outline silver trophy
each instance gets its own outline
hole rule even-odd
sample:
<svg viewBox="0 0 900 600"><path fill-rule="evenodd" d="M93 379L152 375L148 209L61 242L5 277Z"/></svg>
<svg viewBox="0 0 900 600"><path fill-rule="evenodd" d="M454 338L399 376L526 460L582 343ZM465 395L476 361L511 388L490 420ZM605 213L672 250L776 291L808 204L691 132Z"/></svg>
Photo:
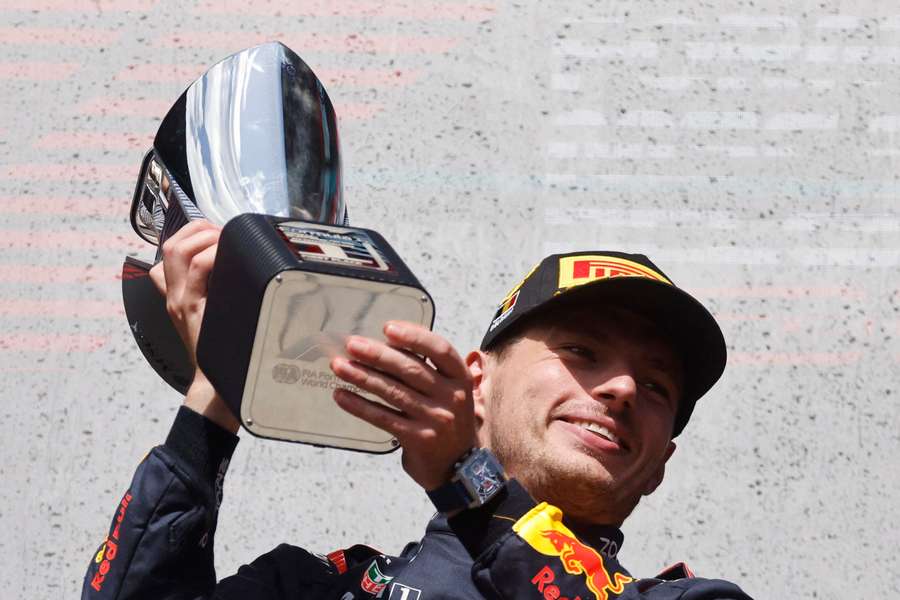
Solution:
<svg viewBox="0 0 900 600"><path fill-rule="evenodd" d="M332 399L332 390L340 385L328 368L329 360L342 351L347 335L379 337L385 320L400 319L431 326L435 312L431 298L386 241L374 231L349 227L341 189L340 156L334 110L321 82L296 54L280 43L268 43L239 52L214 65L182 94L165 118L143 163L131 209L132 226L143 239L159 246L184 224L201 217L223 226L197 353L200 366L248 431L262 437L372 452L386 452L398 447L392 436L340 410ZM193 373L186 353L167 316L164 301L146 276L152 264L128 257L123 267L123 294L128 322L145 357L169 384L184 393Z"/></svg>

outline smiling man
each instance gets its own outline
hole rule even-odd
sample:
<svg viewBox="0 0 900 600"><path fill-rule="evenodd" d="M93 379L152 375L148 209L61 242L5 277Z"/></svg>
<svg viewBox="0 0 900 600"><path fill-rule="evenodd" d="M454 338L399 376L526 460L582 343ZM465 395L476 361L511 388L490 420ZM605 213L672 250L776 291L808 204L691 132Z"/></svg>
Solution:
<svg viewBox="0 0 900 600"><path fill-rule="evenodd" d="M350 336L344 357L334 357L331 367L339 378L384 400L377 404L347 390L336 390L335 401L347 411L393 434L401 442L403 468L424 489L438 510L421 541L409 544L399 556L388 556L363 545L336 551L324 557L284 544L217 583L211 552L224 476L237 440L238 423L199 369L165 444L154 449L141 465L85 578L83 598L386 598L390 600L424 600L432 598L528 598L554 600L629 598L701 600L749 598L734 585L720 580L695 578L681 563L654 577L637 579L616 560L623 536L618 528L640 500L660 485L668 458L697 401L719 378L725 366L725 345L718 324L700 303L674 285L646 256L598 250L546 257L502 301L479 348L462 358L442 336L410 323L386 322L384 341ZM178 232L163 246L164 261L150 273L167 298L168 312L193 357L219 230L204 222L193 222Z"/></svg>
<svg viewBox="0 0 900 600"><path fill-rule="evenodd" d="M534 323L515 340L502 346L502 366L489 365L494 374L480 395L486 399L485 416L479 437L481 445L490 447L510 475L514 475L535 496L565 509L566 516L584 521L617 524L623 522L641 496L651 493L662 480L665 463L676 447L670 440L683 388L681 361L666 339L647 320L634 312L611 305L589 303L587 298L579 304L561 306ZM496 349L484 358L474 354L471 364L482 372L478 360L498 361Z"/></svg>

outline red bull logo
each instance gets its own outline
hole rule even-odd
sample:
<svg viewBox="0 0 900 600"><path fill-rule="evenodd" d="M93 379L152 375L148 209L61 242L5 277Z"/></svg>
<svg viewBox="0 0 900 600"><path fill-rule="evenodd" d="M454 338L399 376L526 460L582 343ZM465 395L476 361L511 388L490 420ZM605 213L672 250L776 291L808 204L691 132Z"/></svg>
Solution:
<svg viewBox="0 0 900 600"><path fill-rule="evenodd" d="M116 559L120 537L120 528L126 514L128 506L132 499L132 495L127 492L120 502L119 510L111 533L107 538L98 551L95 557L95 563L98 565L91 582L91 587L98 592L101 591L105 578L109 571L114 560Z"/></svg>
<svg viewBox="0 0 900 600"><path fill-rule="evenodd" d="M513 527L514 531L536 550L545 555L558 557L567 573L574 575L584 575L587 586L598 600L608 600L610 594L621 594L626 584L634 579L619 572L610 573L607 569L602 555L593 548L581 542L562 522L562 512L557 508L543 502L519 520ZM541 589L544 585L550 585L553 579L553 571L546 567L531 581Z"/></svg>
<svg viewBox="0 0 900 600"><path fill-rule="evenodd" d="M630 582L631 578L620 573L616 572L612 578L605 566L603 558L596 550L582 543L573 536L552 529L542 532L543 536L548 539L559 554L560 559L566 571L571 574L584 574L587 579L588 588L593 592L598 600L607 600L609 592L619 594L623 591L625 583Z"/></svg>

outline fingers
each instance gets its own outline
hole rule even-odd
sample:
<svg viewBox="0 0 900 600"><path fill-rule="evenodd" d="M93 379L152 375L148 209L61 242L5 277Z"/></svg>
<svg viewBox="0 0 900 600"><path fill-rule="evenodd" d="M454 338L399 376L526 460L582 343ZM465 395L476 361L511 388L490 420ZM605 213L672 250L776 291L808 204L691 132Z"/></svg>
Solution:
<svg viewBox="0 0 900 600"><path fill-rule="evenodd" d="M348 390L338 388L334 390L333 397L337 404L345 411L391 434L400 440L407 434L409 427L409 422L402 414L383 405L370 401L355 393Z"/></svg>
<svg viewBox="0 0 900 600"><path fill-rule="evenodd" d="M167 288L179 293L184 289L189 275L208 278L209 270L205 273L197 272L196 266L193 273L191 273L191 264L193 259L203 251L217 243L220 233L220 229L211 225L204 227L200 226L192 228L187 235L181 235L185 229L195 224L191 222L163 244L163 264Z"/></svg>
<svg viewBox="0 0 900 600"><path fill-rule="evenodd" d="M349 359L339 356L332 359L330 367L340 379L376 396L420 426L427 423L426 427L441 430L454 421L456 412L465 415L472 412L470 397L469 371L462 366L465 377L450 378L441 374L436 367L431 365L408 349L396 348L382 342L359 336L350 336L346 344ZM446 354L438 354L438 359L449 372L456 368L451 359L456 354L448 342L434 335L437 340L427 339L425 343L416 343L417 338L410 336L413 346L420 350L432 351L436 348L443 350Z"/></svg>
<svg viewBox="0 0 900 600"><path fill-rule="evenodd" d="M221 228L203 219L187 224L169 238L162 246L163 262L151 268L151 276L158 289L165 292L167 311L174 326L185 345L192 362L196 365L195 352L208 289L208 279L213 266Z"/></svg>
<svg viewBox="0 0 900 600"><path fill-rule="evenodd" d="M165 297L166 295L166 285L164 269L162 262L159 262L150 269L149 276L151 280L161 295Z"/></svg>
<svg viewBox="0 0 900 600"><path fill-rule="evenodd" d="M417 356L405 350L392 347L380 342L359 336L350 336L347 341L346 346L347 351L352 359L369 365L402 381L417 391L428 393L439 383L440 375Z"/></svg>
<svg viewBox="0 0 900 600"><path fill-rule="evenodd" d="M417 416L425 415L435 410L434 402L402 382L382 372L362 364L349 361L342 357L335 357L331 363L331 367L335 374L343 380L380 398L406 415Z"/></svg>
<svg viewBox="0 0 900 600"><path fill-rule="evenodd" d="M221 227L212 223L205 219L199 219L190 222L182 227L169 237L163 245L164 250L167 245L173 245L186 238L191 236L195 233L207 229L221 229Z"/></svg>
<svg viewBox="0 0 900 600"><path fill-rule="evenodd" d="M218 236L217 234L214 243L196 254L190 262L188 273L185 283L185 294L195 296L206 297L208 288L209 276L213 267L217 250L217 244Z"/></svg>
<svg viewBox="0 0 900 600"><path fill-rule="evenodd" d="M358 336L350 336L345 346L350 358L336 357L331 361L331 368L340 379L357 387L361 393L371 394L385 402L387 406L367 400L359 394L342 389L334 391L334 400L345 411L395 436L403 448L403 465L408 474L426 490L434 489L449 479L452 465L462 453L475 443L476 435L470 376L467 368L453 347L443 338L418 325L397 321L385 324L386 343Z"/></svg>
<svg viewBox="0 0 900 600"><path fill-rule="evenodd" d="M469 375L468 371L462 359L453 347L446 339L424 327L416 324L402 321L388 321L383 329L390 345L408 349L414 353L428 358L442 375L449 378L467 379Z"/></svg>
<svg viewBox="0 0 900 600"><path fill-rule="evenodd" d="M168 238L162 247L164 256L171 253L175 245L198 232L210 230L220 230L221 228L204 219L200 219L189 223L181 228L174 234ZM161 294L165 296L167 289L164 264L161 262L153 266L149 273L151 279ZM172 259L172 263L176 259Z"/></svg>

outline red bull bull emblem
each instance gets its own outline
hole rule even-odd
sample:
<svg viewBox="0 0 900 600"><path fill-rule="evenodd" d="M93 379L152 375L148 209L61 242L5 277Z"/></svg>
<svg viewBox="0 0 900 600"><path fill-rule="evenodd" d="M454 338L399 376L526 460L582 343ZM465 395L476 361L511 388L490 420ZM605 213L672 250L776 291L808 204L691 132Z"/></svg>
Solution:
<svg viewBox="0 0 900 600"><path fill-rule="evenodd" d="M562 522L562 512L557 508L546 503L541 503L520 519L513 527L514 531L532 547L541 554L558 557L567 573L575 575L585 575L587 586L598 600L609 600L609 594L621 594L626 583L633 581L631 577L619 572L609 573L605 565L603 556L593 548L581 542ZM550 567L544 567L531 581L542 592L546 593L545 587L557 587L552 584L555 575Z"/></svg>

